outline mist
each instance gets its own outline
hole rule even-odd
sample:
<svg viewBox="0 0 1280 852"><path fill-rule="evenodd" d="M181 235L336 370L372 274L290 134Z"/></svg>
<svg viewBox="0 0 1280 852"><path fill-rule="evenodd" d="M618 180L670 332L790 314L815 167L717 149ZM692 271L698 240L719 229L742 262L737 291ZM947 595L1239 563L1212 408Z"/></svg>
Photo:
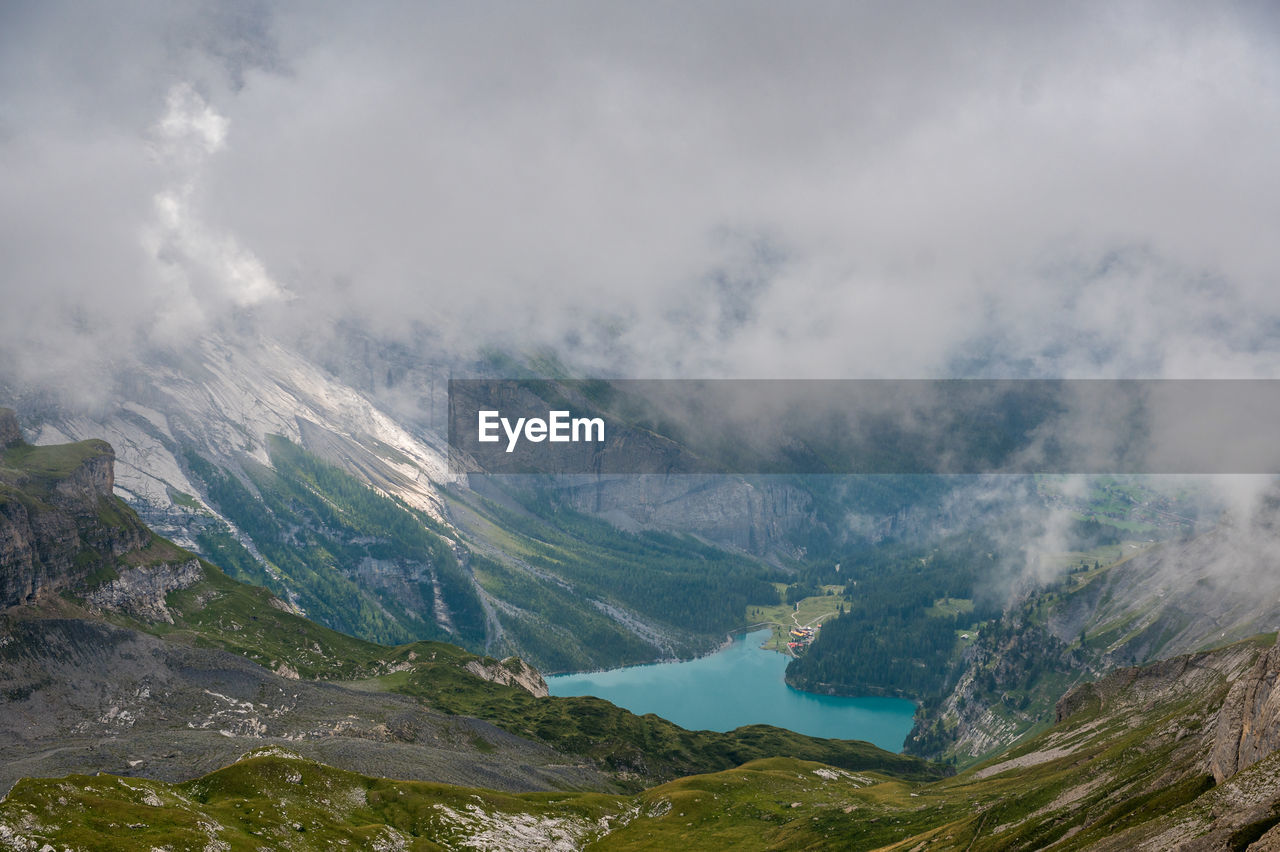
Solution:
<svg viewBox="0 0 1280 852"><path fill-rule="evenodd" d="M282 339L323 337L339 321L392 341L429 333L448 352L549 348L576 368L645 377L904 378L947 376L1220 377L1277 375L1278 247L1272 239L1280 194L1277 20L1262 7L1126 3L1053 10L990 3L979 7L717 4L639 9L589 5L348 6L187 3L117 8L48 4L8 5L0 25L0 235L5 309L0 325L6 372L60 384L98 364L109 370L209 331L247 328Z"/></svg>
<svg viewBox="0 0 1280 852"><path fill-rule="evenodd" d="M106 406L136 365L180 358L201 335L260 336L311 352L338 352L352 334L458 366L486 351L551 352L577 374L645 378L1280 378L1280 205L1280 19L1267 4L1089 3L1062 9L999 3L972 6L726 3L607 6L596 4L294 4L182 2L126 5L6 3L0 21L0 389L33 388L79 409ZM1252 506L1263 487L1232 482L1223 498ZM417 401L389 396L403 416Z"/></svg>

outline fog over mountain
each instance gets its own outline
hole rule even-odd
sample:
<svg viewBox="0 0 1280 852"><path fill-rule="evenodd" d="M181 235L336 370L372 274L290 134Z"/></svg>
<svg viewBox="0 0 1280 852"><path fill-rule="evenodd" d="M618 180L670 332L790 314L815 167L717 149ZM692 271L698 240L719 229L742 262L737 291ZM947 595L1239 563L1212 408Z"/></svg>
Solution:
<svg viewBox="0 0 1280 852"><path fill-rule="evenodd" d="M581 369L642 376L895 377L991 375L1231 377L1278 375L1279 213L1280 67L1277 16L1266 4L1092 4L1062 10L994 3L966 9L928 5L813 4L805 13L760 2L639 7L590 5L244 4L7 4L0 16L0 343L5 371L88 395L106 388L89 365L116 372L210 330L246 329L316 344L338 320L392 342L429 334L444 352L550 347Z"/></svg>
<svg viewBox="0 0 1280 852"><path fill-rule="evenodd" d="M1280 6L1263 0L1032 4L1007 2L369 3L184 0L125 3L0 2L0 631L0 753L0 845L121 836L326 848L386 841L546 848L879 848L925 842L948 848L1280 848L1280 477ZM642 708L559 694L553 675L693 660L766 626L767 647L787 655L785 683L835 711L848 699L908 699L916 709L900 755L879 751L858 728L810 738L786 715L732 731L686 731ZM563 441L554 430L569 417L601 435ZM413 789L351 772L431 780ZM470 430L500 420L504 443Z"/></svg>

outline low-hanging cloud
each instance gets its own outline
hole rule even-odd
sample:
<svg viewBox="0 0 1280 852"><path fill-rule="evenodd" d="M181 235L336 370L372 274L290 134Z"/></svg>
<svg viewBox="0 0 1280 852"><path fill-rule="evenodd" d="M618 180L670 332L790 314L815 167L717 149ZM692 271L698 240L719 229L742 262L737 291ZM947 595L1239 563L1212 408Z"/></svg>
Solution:
<svg viewBox="0 0 1280 852"><path fill-rule="evenodd" d="M573 364L637 376L906 377L953 375L1150 376L1276 376L1280 248L1274 240L1280 193L1280 95L1276 19L1263 8L1193 4L1099 4L1060 10L998 3L965 9L919 5L717 3L646 8L589 4L431 6L415 4L267 6L193 3L105 9L39 4L7 8L0 43L0 240L5 308L0 323L4 361L29 376L64 376L88 361L121 361L223 324L250 322L270 334L318 336L339 319L394 339L427 327L452 351L552 346Z"/></svg>
<svg viewBox="0 0 1280 852"><path fill-rule="evenodd" d="M155 156L170 174L167 185L154 195L154 218L141 228L140 241L166 291L157 317L163 340L184 341L192 331L200 332L209 311L226 307L242 309L285 299L288 293L270 277L260 260L240 245L233 235L213 232L201 219L200 203L205 187L202 178L207 161L226 146L228 119L214 111L189 84L175 84L168 94L164 115L151 130Z"/></svg>

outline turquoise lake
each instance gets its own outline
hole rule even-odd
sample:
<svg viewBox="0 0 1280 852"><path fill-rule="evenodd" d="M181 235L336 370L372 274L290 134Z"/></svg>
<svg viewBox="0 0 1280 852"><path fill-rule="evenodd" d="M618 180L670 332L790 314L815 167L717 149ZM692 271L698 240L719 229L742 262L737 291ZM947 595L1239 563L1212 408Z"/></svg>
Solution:
<svg viewBox="0 0 1280 852"><path fill-rule="evenodd" d="M770 637L767 629L736 637L725 650L693 661L627 667L603 672L551 676L546 678L552 696L597 696L638 714L654 713L689 729L723 731L750 724L769 724L818 737L865 740L892 752L900 752L912 725L915 704L903 699L870 697L854 698L817 695L793 689L783 681L788 657L758 647Z"/></svg>

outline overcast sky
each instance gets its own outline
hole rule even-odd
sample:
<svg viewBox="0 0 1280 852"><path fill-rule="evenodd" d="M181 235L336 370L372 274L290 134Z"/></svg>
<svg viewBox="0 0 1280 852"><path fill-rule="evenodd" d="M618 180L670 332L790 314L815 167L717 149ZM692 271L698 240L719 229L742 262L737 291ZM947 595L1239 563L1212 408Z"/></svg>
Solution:
<svg viewBox="0 0 1280 852"><path fill-rule="evenodd" d="M571 361L636 376L903 377L987 375L1280 377L1280 26L1263 3L946 4L734 3L99 4L4 3L0 22L0 371L55 379L89 359L119 363L234 321L288 336L345 318L393 339L427 327L457 348L554 346Z"/></svg>

